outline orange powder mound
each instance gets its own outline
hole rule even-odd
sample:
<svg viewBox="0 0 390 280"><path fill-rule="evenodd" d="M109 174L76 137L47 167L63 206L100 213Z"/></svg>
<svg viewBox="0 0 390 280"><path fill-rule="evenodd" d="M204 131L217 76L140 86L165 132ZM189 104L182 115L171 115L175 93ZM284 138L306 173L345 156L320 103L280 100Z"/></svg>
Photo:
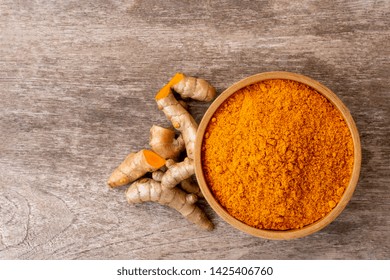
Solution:
<svg viewBox="0 0 390 280"><path fill-rule="evenodd" d="M284 230L301 228L314 222L323 217L336 206L349 182L353 166L353 142L349 129L340 112L324 97L311 88L301 83L288 80L267 80L246 87L236 92L225 101L215 113L206 130L202 146L202 161L205 178L214 196L219 202L233 217L255 228L264 229Z"/></svg>

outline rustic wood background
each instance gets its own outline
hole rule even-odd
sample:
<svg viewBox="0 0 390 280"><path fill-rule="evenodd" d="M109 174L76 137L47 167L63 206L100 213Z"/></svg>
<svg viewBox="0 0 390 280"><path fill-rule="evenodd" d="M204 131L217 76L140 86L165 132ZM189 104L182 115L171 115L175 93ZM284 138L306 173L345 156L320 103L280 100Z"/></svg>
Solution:
<svg viewBox="0 0 390 280"><path fill-rule="evenodd" d="M390 50L390 1L361 1L150 1L91 1L0 0L0 259L390 259L389 194L390 176ZM360 131L363 150L363 160L360 180L352 200L343 213L327 228L311 236L291 241L272 241L256 238L237 231L219 218L205 202L201 204L217 227L213 232L204 232L189 223L173 210L153 203L134 206L126 204L123 190L109 190L105 183L110 173L131 150L147 148L149 128L154 124L169 125L164 115L158 111L153 97L158 90L177 71L207 79L221 92L233 83L249 75L272 70L285 70L307 75L329 86L350 109ZM190 110L199 122L209 104L190 102Z"/></svg>

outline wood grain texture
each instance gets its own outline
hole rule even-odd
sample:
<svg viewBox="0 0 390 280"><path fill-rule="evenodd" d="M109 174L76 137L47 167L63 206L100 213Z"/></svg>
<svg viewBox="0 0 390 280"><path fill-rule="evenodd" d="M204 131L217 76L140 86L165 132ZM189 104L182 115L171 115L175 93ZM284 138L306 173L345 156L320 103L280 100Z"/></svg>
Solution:
<svg viewBox="0 0 390 280"><path fill-rule="evenodd" d="M390 1L275 1L53 1L1 0L0 8L0 259L390 259L390 189L390 94L389 90L390 56ZM316 79L332 89L349 108L360 131L363 153L361 177L353 198L343 213L330 225L314 235L291 241L272 241L256 238L237 231L217 217L204 201L202 205L217 227L213 232L204 232L191 225L172 209L151 203L134 206L127 205L123 190L110 190L104 185L110 173L130 151L147 147L149 128L154 124L169 125L162 113L158 111L153 97L160 87L178 70L210 81L220 93L231 84L249 75L274 70L297 72ZM190 110L199 122L209 104L190 101Z"/></svg>

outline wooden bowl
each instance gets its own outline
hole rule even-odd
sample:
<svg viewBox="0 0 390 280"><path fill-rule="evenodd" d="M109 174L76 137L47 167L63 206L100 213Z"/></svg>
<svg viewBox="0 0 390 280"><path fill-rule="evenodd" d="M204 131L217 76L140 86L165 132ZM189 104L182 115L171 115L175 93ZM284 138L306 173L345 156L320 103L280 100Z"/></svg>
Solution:
<svg viewBox="0 0 390 280"><path fill-rule="evenodd" d="M200 187L206 199L211 206L217 213L221 217L232 226L242 231L255 236L270 239L290 239L299 238L311 234L320 230L332 222L344 209L351 198L357 184L360 171L361 161L361 145L358 131L350 112L337 96L328 88L316 81L303 75L287 72L267 72L248 77L234 84L224 91L211 105L205 114L199 126L196 139L195 148L195 170L197 179ZM214 197L208 186L203 173L202 165L201 150L204 134L210 120L220 105L230 96L240 89L249 85L269 79L286 79L296 81L307 85L314 89L328 99L340 112L344 118L350 130L354 146L354 163L350 181L339 202L328 214L319 220L300 229L284 230L271 230L259 229L249 226L230 215L218 202Z"/></svg>

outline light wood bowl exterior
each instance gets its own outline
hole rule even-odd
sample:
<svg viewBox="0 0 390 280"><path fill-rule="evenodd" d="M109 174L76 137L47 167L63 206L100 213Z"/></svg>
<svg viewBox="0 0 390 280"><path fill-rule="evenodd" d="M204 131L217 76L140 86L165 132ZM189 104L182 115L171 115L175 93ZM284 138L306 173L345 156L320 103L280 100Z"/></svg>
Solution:
<svg viewBox="0 0 390 280"><path fill-rule="evenodd" d="M361 163L361 145L358 131L354 121L349 111L337 96L329 89L320 83L312 79L302 75L288 72L267 72L254 75L246 78L234 84L224 91L211 105L205 114L199 126L196 139L195 150L195 170L197 179L200 187L207 201L216 212L221 217L232 226L242 231L255 236L270 239L290 239L299 238L311 234L320 230L332 222L343 210L351 198L357 184L359 176ZM307 85L314 89L328 99L342 114L350 130L354 145L354 163L350 181L341 199L334 209L323 218L315 222L300 229L288 230L264 230L251 227L231 216L216 200L210 190L205 179L202 168L201 150L204 134L208 124L218 107L230 96L238 90L249 85L268 79L286 79L296 81Z"/></svg>

